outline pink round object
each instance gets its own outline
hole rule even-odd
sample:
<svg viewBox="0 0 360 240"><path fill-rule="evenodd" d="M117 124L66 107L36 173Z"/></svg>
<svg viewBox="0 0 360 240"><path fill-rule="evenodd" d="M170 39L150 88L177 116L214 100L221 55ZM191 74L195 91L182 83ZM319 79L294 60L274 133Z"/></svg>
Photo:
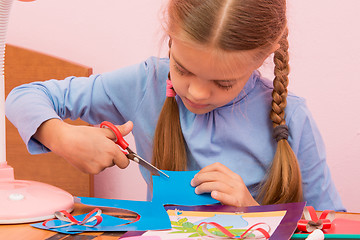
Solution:
<svg viewBox="0 0 360 240"><path fill-rule="evenodd" d="M53 218L55 212L63 210L72 211L74 204L73 196L67 192L63 190L48 184L32 181L14 180L8 181L0 181L0 224L10 224L32 222L40 221Z"/></svg>

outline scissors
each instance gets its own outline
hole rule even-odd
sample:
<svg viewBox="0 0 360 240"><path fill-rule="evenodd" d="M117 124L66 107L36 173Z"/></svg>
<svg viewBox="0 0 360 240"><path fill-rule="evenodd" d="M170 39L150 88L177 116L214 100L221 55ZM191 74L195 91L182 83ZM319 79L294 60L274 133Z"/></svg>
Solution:
<svg viewBox="0 0 360 240"><path fill-rule="evenodd" d="M112 123L107 121L103 121L100 125L100 128L104 128L106 127L108 128L115 134L116 138L114 141L117 145L119 145L122 149L127 151L128 152L123 151L123 152L127 157L128 159L132 160L137 163L144 167L148 170L155 175L159 176L161 174L160 173L168 178L169 178L169 176L159 169L142 158L136 153L129 148L129 145L124 139L118 128Z"/></svg>

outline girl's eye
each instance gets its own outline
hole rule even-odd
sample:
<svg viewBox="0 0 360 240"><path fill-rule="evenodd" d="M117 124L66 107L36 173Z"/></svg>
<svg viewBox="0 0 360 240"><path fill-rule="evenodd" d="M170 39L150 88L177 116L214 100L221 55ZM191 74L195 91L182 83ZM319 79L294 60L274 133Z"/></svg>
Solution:
<svg viewBox="0 0 360 240"><path fill-rule="evenodd" d="M225 90L229 90L234 86L232 84L228 83L227 84L216 82L218 81L214 81L215 84L220 88Z"/></svg>
<svg viewBox="0 0 360 240"><path fill-rule="evenodd" d="M230 82L224 81L220 82L218 81L214 81L215 85L220 88L226 90L230 90L233 86L234 85ZM176 71L182 76L192 74L186 70L185 70L177 64L176 63L173 65Z"/></svg>
<svg viewBox="0 0 360 240"><path fill-rule="evenodd" d="M174 64L174 67L176 70L180 75L184 75L188 74L188 72L180 67L176 64Z"/></svg>

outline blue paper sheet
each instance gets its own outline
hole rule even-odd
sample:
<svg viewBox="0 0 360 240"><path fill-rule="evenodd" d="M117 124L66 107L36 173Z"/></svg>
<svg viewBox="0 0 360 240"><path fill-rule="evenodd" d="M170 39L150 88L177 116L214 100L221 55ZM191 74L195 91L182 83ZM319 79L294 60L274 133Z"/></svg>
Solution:
<svg viewBox="0 0 360 240"><path fill-rule="evenodd" d="M157 202L163 204L185 205L189 206L204 205L218 203L218 201L212 198L209 193L199 195L195 193L195 189L190 183L196 173L200 171L163 171L171 177L167 178L162 176L153 176L153 197L152 202Z"/></svg>
<svg viewBox="0 0 360 240"><path fill-rule="evenodd" d="M151 202L145 201L138 201L122 200L110 199L94 198L80 197L76 200L83 204L96 207L109 207L129 210L137 213L140 217L139 221L126 225L121 226L117 226L116 224L105 226L104 227L102 223L95 228L87 227L85 231L137 231L156 230L171 229L171 224L167 213L163 205ZM77 231L80 229L75 225L68 229L72 231Z"/></svg>
<svg viewBox="0 0 360 240"><path fill-rule="evenodd" d="M163 171L170 177L168 178L161 176L153 176L153 198L151 202L147 201L136 201L98 198L80 197L75 197L75 202L81 203L87 205L101 208L102 207L109 207L133 211L140 215L140 219L137 221L123 226L125 220L103 214L104 219L97 227L89 227L78 225L73 225L65 228L55 229L48 229L55 231L70 234L78 233L84 231L136 231L159 230L171 229L171 223L164 207L167 204L194 206L201 205L207 205L217 203L219 202L211 197L210 194L205 194L197 195L195 192L195 188L190 185L190 183L194 176L199 171ZM40 223L36 224L31 225L38 228L47 229ZM59 224L55 222L54 224ZM61 220L53 220L57 221Z"/></svg>

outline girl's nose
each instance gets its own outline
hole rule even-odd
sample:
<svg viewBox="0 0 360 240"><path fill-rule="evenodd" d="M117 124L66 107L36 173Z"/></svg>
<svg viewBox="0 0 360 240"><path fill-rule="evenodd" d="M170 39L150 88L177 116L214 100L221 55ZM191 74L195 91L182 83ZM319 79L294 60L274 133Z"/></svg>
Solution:
<svg viewBox="0 0 360 240"><path fill-rule="evenodd" d="M188 91L191 96L193 100L198 100L198 101L207 99L210 97L211 93L211 91L208 83L205 81L198 79L192 79L189 85L188 90Z"/></svg>

